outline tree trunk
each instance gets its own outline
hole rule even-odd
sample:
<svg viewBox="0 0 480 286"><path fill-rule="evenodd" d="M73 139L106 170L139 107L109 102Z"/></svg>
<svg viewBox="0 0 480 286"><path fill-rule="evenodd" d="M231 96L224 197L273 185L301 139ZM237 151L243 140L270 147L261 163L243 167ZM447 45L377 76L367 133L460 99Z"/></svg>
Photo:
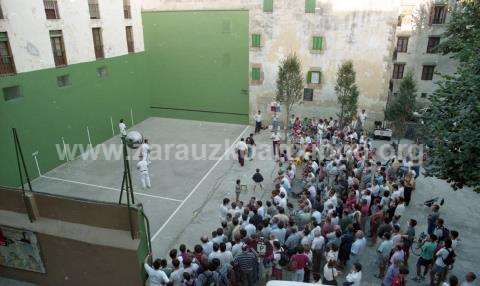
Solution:
<svg viewBox="0 0 480 286"><path fill-rule="evenodd" d="M288 132L289 130L288 125L290 117L290 109L288 105L286 105L286 117L284 125L284 139L285 145L288 141Z"/></svg>
<svg viewBox="0 0 480 286"><path fill-rule="evenodd" d="M342 103L341 107L340 116L340 122L339 122L341 127L343 128L344 125L343 120L344 122L343 116L344 118L344 107Z"/></svg>

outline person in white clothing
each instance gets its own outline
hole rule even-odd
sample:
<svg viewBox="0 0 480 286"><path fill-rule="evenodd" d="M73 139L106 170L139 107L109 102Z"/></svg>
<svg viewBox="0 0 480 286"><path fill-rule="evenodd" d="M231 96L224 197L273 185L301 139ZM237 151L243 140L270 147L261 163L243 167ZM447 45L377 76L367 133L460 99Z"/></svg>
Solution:
<svg viewBox="0 0 480 286"><path fill-rule="evenodd" d="M149 280L150 286L156 286L167 285L168 282L169 284L169 280L167 276L164 271L160 270L161 262L160 264L160 259L156 259L152 264L153 268L147 263L148 260L151 256L151 254L148 254L144 262L144 267L149 277Z"/></svg>
<svg viewBox="0 0 480 286"><path fill-rule="evenodd" d="M354 263L351 271L346 277L346 282L343 284L345 285L360 286L361 284L362 274L361 269L362 271L362 265L359 263Z"/></svg>
<svg viewBox="0 0 480 286"><path fill-rule="evenodd" d="M146 160L148 164L151 164L150 155L150 147L148 143L148 139L144 139L144 141L140 147L140 160Z"/></svg>
<svg viewBox="0 0 480 286"><path fill-rule="evenodd" d="M120 132L121 137L126 137L127 133L126 131L127 127L125 123L124 124L124 119L120 119L119 125L118 125Z"/></svg>
<svg viewBox="0 0 480 286"><path fill-rule="evenodd" d="M262 111L258 110L258 113L254 115L255 125L255 133L259 133L261 129L262 121L262 117L261 112Z"/></svg>
<svg viewBox="0 0 480 286"><path fill-rule="evenodd" d="M151 188L151 184L148 169L148 164L146 160L142 160L137 163L137 170L139 171L140 179L142 186L143 189L147 188Z"/></svg>

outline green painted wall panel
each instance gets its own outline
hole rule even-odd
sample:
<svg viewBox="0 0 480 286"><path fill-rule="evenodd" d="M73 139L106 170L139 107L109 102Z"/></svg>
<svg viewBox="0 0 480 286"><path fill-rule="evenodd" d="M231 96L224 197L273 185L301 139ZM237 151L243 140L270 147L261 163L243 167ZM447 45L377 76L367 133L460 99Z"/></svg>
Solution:
<svg viewBox="0 0 480 286"><path fill-rule="evenodd" d="M143 13L143 19L147 66L152 93L150 103L153 115L188 119L244 123L248 122L249 103L248 96L248 51L249 43L248 20L248 11L170 11L168 12L149 12ZM223 112L224 114L202 112L201 111Z"/></svg>
<svg viewBox="0 0 480 286"><path fill-rule="evenodd" d="M32 156L32 152L39 151L39 158L40 168L44 172L64 163L58 159L55 144L61 144L61 136L70 144L88 144L86 127L89 127L93 145L100 143L112 136L110 117L113 117L115 129L119 118L124 117L130 126L130 108L133 109L135 123L140 122L149 116L148 104L149 98L148 80L145 76L145 58L143 53L139 53L92 62L72 65L66 67L23 73L17 75L0 78L0 156L1 160L0 177L0 185L15 186L19 185L15 155L11 132L11 127L16 127L21 141L29 173L33 178L38 175ZM3 87L20 85L23 94L22 98L6 102L3 98ZM58 88L56 76L70 74L71 86ZM106 65L109 75L105 78L98 78L96 68Z"/></svg>

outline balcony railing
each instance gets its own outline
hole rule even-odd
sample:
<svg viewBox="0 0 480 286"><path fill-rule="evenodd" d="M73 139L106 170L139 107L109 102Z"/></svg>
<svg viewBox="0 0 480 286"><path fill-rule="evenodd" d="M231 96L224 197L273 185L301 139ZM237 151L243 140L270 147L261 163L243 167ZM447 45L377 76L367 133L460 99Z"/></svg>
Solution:
<svg viewBox="0 0 480 286"><path fill-rule="evenodd" d="M61 54L63 55L54 55L55 66L58 67L64 66L68 64L67 63L66 58L64 53Z"/></svg>
<svg viewBox="0 0 480 286"><path fill-rule="evenodd" d="M46 16L47 19L59 19L60 17L59 15L57 1L55 0L43 0L44 4Z"/></svg>
<svg viewBox="0 0 480 286"><path fill-rule="evenodd" d="M124 5L124 18L127 19L131 19L131 6L129 5Z"/></svg>
<svg viewBox="0 0 480 286"><path fill-rule="evenodd" d="M13 57L9 56L0 56L0 74L3 75L14 74L15 72L15 68L13 60Z"/></svg>
<svg viewBox="0 0 480 286"><path fill-rule="evenodd" d="M134 44L133 40L127 40L127 45L129 54L130 53L134 53Z"/></svg>
<svg viewBox="0 0 480 286"><path fill-rule="evenodd" d="M103 45L97 45L94 47L96 59L103 59L104 57L104 52Z"/></svg>
<svg viewBox="0 0 480 286"><path fill-rule="evenodd" d="M89 8L90 16L91 19L100 19L99 5L97 4L89 4Z"/></svg>

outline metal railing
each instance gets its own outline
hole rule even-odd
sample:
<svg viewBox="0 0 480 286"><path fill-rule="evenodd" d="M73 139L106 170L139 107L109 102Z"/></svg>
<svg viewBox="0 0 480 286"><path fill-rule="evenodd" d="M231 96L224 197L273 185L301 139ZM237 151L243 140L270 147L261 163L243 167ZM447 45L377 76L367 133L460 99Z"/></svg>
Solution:
<svg viewBox="0 0 480 286"><path fill-rule="evenodd" d="M54 55L55 66L58 67L67 65L67 63L66 58L64 53L62 51L62 55Z"/></svg>
<svg viewBox="0 0 480 286"><path fill-rule="evenodd" d="M44 6L47 20L48 19L59 19L60 17L59 15L57 1L55 0L44 0Z"/></svg>
<svg viewBox="0 0 480 286"><path fill-rule="evenodd" d="M124 10L124 18L127 19L131 19L131 6L129 5L125 5L123 6Z"/></svg>
<svg viewBox="0 0 480 286"><path fill-rule="evenodd" d="M9 74L14 74L15 72L15 68L13 58L12 56L8 56L4 55L5 56L0 56L0 74L4 75Z"/></svg>
<svg viewBox="0 0 480 286"><path fill-rule="evenodd" d="M95 45L94 47L96 59L100 59L104 58L104 52L103 45Z"/></svg>
<svg viewBox="0 0 480 286"><path fill-rule="evenodd" d="M100 19L99 5L97 4L89 4L90 19Z"/></svg>

